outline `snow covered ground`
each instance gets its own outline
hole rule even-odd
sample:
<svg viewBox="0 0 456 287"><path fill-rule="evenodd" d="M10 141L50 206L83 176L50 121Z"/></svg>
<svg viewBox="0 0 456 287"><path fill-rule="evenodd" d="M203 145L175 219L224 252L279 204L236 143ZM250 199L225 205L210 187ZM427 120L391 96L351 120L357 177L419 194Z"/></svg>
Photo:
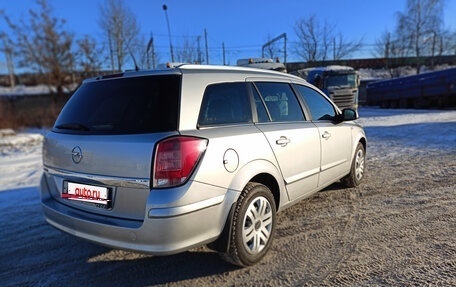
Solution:
<svg viewBox="0 0 456 287"><path fill-rule="evenodd" d="M12 97L21 96L29 96L42 95L49 94L50 91L54 91L54 93L56 89L54 87L50 87L46 85L26 86L22 85L18 85L14 87L8 87L0 86L0 97L5 96L14 96ZM72 84L68 87L64 87L64 92L70 92L74 90L77 86L77 84Z"/></svg>
<svg viewBox="0 0 456 287"><path fill-rule="evenodd" d="M455 264L456 246L453 235L456 210L456 111L393 110L361 108L359 121L365 128L368 137L367 172L364 184L359 187L341 191L339 187L330 188L286 210L281 214L272 251L260 264L247 268L235 268L221 261L214 253L202 248L174 256L157 257L101 247L78 239L54 229L44 220L37 186L42 173L41 149L44 130L13 131L0 129L0 247L0 286L235 286L285 286L410 286L423 286L433 282L435 286L456 286Z"/></svg>
<svg viewBox="0 0 456 287"><path fill-rule="evenodd" d="M42 172L42 161L41 152L43 135L44 131L31 130L19 132L15 132L12 130L0 130L0 191L19 188L37 186Z"/></svg>
<svg viewBox="0 0 456 287"><path fill-rule="evenodd" d="M383 109L373 108L361 108L359 112L360 116L359 123L364 126L368 137L368 153L375 152L380 154L387 153L399 153L406 152L411 149L448 149L456 152L456 111ZM42 172L41 151L43 135L46 130L28 130L24 131L0 130L0 191L20 188L37 186ZM394 147L389 144L380 144L384 138L400 144Z"/></svg>
<svg viewBox="0 0 456 287"><path fill-rule="evenodd" d="M398 145L396 149L389 152L405 152L411 148L418 149L448 149L456 152L456 111L427 110L393 109L363 108L359 112L360 118L358 121L365 129L368 139L368 144L388 144L395 143Z"/></svg>

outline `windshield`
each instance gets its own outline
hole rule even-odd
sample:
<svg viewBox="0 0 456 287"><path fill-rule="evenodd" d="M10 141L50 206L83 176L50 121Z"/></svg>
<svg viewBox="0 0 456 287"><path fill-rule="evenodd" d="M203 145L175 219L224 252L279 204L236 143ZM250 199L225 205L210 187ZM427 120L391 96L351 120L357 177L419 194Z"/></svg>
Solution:
<svg viewBox="0 0 456 287"><path fill-rule="evenodd" d="M117 134L150 133L177 130L178 121L179 98L180 84L180 76L174 75L166 75L158 76L129 77L89 82L85 83L78 89L65 106L54 125L53 131L63 133L90 134Z"/></svg>
<svg viewBox="0 0 456 287"><path fill-rule="evenodd" d="M331 88L329 87L336 88L355 88L356 86L356 74L345 74L343 75L327 75L325 79L325 84L326 88Z"/></svg>

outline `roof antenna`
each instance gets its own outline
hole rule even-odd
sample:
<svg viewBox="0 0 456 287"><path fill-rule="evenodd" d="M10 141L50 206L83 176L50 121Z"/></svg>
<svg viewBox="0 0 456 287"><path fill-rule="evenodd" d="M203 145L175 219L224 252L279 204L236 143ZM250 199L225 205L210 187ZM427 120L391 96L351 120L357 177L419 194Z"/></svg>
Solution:
<svg viewBox="0 0 456 287"><path fill-rule="evenodd" d="M132 58L134 63L135 69L135 71L139 71L140 70L139 66L138 66L135 58L132 52L131 51L130 49L130 55Z"/></svg>

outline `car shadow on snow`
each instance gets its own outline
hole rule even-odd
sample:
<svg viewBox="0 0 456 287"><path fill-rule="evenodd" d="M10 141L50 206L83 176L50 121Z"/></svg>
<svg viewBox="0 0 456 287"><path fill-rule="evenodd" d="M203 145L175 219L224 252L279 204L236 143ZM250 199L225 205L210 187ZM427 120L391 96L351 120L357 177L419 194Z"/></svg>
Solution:
<svg viewBox="0 0 456 287"><path fill-rule="evenodd" d="M81 276L88 275L86 278L74 278L78 283L83 285L88 282L93 283L98 286L106 285L113 286L145 286L161 284L177 283L189 280L194 280L198 281L198 278L217 275L224 276L221 274L239 269L239 267L234 266L222 260L218 254L214 252L199 249L195 251L190 251L174 255L166 256L141 256L141 258L128 259L131 256L136 258L137 254L116 250L111 250L107 249L105 253L117 253L121 255L114 260L91 262L84 264L87 272L82 272ZM100 272L99 276L94 276L93 270ZM104 256L102 253L96 256ZM107 277L104 275L111 274Z"/></svg>
<svg viewBox="0 0 456 287"><path fill-rule="evenodd" d="M218 254L204 247L199 248L175 255L167 256L153 256L106 248L77 238L60 231L54 228L45 222L40 203L39 190L35 187L4 191L0 192L1 234L0 269L0 275L1 281L7 285L50 286L57 286L63 282L65 286L143 286L172 283L177 283L187 280L198 280L198 278L216 275L223 276L223 273L240 269L222 260ZM5 258L16 258L13 263Z"/></svg>

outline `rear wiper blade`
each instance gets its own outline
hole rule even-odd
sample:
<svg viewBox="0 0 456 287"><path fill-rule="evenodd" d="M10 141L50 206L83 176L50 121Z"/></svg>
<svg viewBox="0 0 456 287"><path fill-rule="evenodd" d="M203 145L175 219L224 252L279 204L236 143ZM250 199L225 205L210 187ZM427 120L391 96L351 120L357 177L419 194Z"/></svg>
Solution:
<svg viewBox="0 0 456 287"><path fill-rule="evenodd" d="M90 129L90 128L82 124L78 123L64 123L66 124L61 124L56 126L55 128L60 129L72 130L85 131L89 131Z"/></svg>

